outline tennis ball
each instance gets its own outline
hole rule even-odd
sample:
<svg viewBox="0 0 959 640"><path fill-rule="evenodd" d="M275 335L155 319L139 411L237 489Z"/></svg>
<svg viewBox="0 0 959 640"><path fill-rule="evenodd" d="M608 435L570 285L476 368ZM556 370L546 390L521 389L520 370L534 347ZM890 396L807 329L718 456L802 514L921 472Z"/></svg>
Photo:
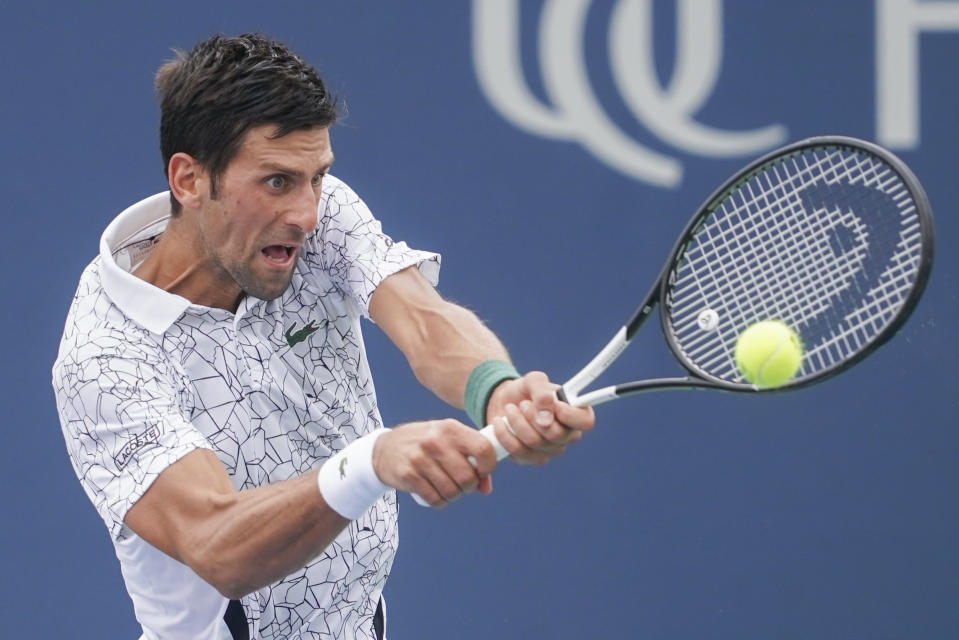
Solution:
<svg viewBox="0 0 959 640"><path fill-rule="evenodd" d="M742 333L737 341L734 352L735 361L741 373L748 381L761 387L775 387L784 384L794 376L800 368L802 356L802 344L797 334L785 324L776 320L767 320L751 325Z"/></svg>

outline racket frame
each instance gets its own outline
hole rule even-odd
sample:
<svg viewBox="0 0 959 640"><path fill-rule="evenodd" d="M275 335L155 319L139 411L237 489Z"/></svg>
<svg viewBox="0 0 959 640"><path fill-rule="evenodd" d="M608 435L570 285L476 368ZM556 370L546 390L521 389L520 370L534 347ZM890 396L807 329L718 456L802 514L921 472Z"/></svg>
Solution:
<svg viewBox="0 0 959 640"><path fill-rule="evenodd" d="M628 321L586 366L569 379L557 393L558 398L574 406L596 405L624 396L655 390L684 389L713 389L732 392L775 393L803 388L825 380L859 363L895 335L914 310L925 288L931 271L934 249L934 235L931 208L927 196L918 179L903 161L887 150L873 143L847 136L829 135L806 138L777 149L753 161L725 182L708 197L687 224L675 243L653 287ZM763 387L746 383L733 383L713 376L697 367L685 357L674 337L668 330L668 309L661 303L668 294L671 276L678 261L700 225L734 192L746 182L766 169L767 165L780 162L814 147L841 147L862 151L877 157L887 164L903 183L914 201L920 224L922 250L915 281L905 301L881 333L862 349L823 370L776 387ZM582 393L583 389L600 376L622 353L657 306L660 310L660 325L670 351L687 372L687 376L639 380L613 385Z"/></svg>

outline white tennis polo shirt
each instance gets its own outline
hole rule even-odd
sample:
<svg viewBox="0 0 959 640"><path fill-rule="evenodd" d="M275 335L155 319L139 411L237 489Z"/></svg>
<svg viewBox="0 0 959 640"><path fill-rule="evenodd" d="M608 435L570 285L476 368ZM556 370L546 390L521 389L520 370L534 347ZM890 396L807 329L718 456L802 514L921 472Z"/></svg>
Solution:
<svg viewBox="0 0 959 640"><path fill-rule="evenodd" d="M198 447L215 451L239 491L285 480L313 469L354 440L382 426L361 333L360 318L367 315L371 294L385 277L414 264L435 286L441 261L437 254L413 250L385 235L367 207L346 184L329 175L324 180L317 228L306 241L288 291L274 301L244 298L236 313L197 305L146 283L130 273L154 247L170 216L168 192L158 194L129 207L107 227L101 239L99 256L85 269L71 307L52 377L61 423L71 461L85 491L109 529L144 639L230 639L223 617L228 601L187 567L146 543L123 524L126 513L165 468ZM397 499L391 491L348 527L319 557L297 572L242 599L252 638L373 638L372 618L397 546Z"/></svg>

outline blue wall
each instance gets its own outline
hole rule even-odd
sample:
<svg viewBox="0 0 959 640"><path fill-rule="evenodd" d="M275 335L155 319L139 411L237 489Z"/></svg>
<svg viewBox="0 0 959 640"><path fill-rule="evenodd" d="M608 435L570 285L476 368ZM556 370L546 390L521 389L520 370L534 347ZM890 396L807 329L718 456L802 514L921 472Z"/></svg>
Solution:
<svg viewBox="0 0 959 640"><path fill-rule="evenodd" d="M714 26L700 0L698 26L720 28L718 75L688 114L701 124L730 132L774 126L788 139L837 132L890 143L924 182L937 216L938 259L925 298L897 339L857 368L819 387L769 398L706 393L656 394L599 408L599 427L589 438L543 469L503 465L492 498L470 497L439 513L418 509L408 497L401 498L401 549L388 590L392 638L945 638L959 629L959 436L956 429L959 292L956 156L958 2L879 0L725 3ZM468 2L108 2L94 3L5 3L1 9L3 248L3 419L0 632L3 638L137 638L138 630L105 529L79 487L65 454L48 376L70 297L106 223L127 204L164 188L150 76L173 47L185 48L214 32L262 31L285 41L318 67L348 107L349 116L334 130L335 172L362 194L392 236L444 254L441 292L476 309L510 346L517 365L565 378L608 338L646 289L687 217L715 185L757 153L707 155L695 144L677 145L678 126L657 131L649 115L637 116L617 84L607 45L609 22L626 3L596 2L581 18L582 38L563 41L554 28L539 28L542 13L559 21L577 2L521 2L518 48L528 99L558 114L539 43L552 38L584 62L595 103L625 147L653 150L682 171L673 187L653 184L576 140L596 141L593 131L569 115L565 139L532 133L496 108L477 80L473 54L474 15ZM367 343L386 421L455 415L418 387L396 350L370 324ZM915 134L880 127L879 50L894 50L889 77L917 78ZM652 41L636 36L641 51L654 51L657 78L667 84L678 60L677 1L655 1ZM657 375L676 371L657 331L644 331L620 372ZM917 74L892 39L907 32L905 14L919 23ZM877 38L877 6L892 15L890 33Z"/></svg>

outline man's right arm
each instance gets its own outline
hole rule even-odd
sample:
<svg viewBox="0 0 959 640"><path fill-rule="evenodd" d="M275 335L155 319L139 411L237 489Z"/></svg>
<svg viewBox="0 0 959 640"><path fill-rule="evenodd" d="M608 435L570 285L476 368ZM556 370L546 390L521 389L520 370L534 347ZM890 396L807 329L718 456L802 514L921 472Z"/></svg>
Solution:
<svg viewBox="0 0 959 640"><path fill-rule="evenodd" d="M277 484L236 492L223 465L212 451L199 449L188 454L162 472L147 491L126 513L125 524L152 545L188 566L226 597L239 598L302 567L324 549L349 522L326 505L317 487L316 471Z"/></svg>
<svg viewBox="0 0 959 640"><path fill-rule="evenodd" d="M165 469L126 514L124 523L146 541L188 566L225 596L236 599L298 570L321 553L350 522L327 504L318 487L316 470L283 482L236 492L223 465L212 451L199 449L188 454ZM474 430L451 419L407 424L385 432L373 447L373 469L382 482L401 490L416 492L437 507L475 489L497 464L491 445ZM467 461L470 455L478 461L476 469Z"/></svg>

